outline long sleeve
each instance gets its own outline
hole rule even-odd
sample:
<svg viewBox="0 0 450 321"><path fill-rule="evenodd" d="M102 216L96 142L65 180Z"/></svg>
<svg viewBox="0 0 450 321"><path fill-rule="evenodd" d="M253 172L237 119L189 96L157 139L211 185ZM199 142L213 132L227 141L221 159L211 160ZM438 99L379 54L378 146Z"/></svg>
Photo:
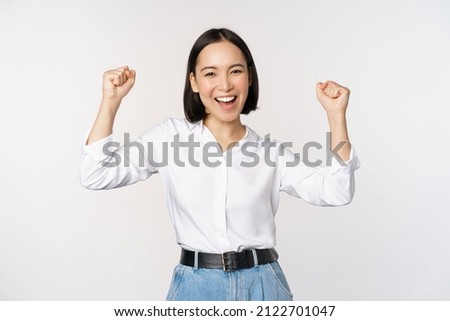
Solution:
<svg viewBox="0 0 450 321"><path fill-rule="evenodd" d="M122 146L117 142L115 142L113 134L89 145L85 145L89 131L86 133L81 150L80 182L83 187L94 190L103 189L111 189L133 184L139 181L145 180L158 171L155 160L159 157L156 152L160 150L159 146L163 139L163 123L149 130L137 139L130 142L125 141Z"/></svg>
<svg viewBox="0 0 450 321"><path fill-rule="evenodd" d="M349 204L352 200L355 190L354 171L360 167L360 163L352 146L350 158L345 165L341 165L336 159L332 158L332 162L330 166L320 167L308 167L296 156L289 150L284 150L284 155L280 157L280 171L281 179L280 190L286 192L290 195L304 199L308 203L321 206L339 206Z"/></svg>

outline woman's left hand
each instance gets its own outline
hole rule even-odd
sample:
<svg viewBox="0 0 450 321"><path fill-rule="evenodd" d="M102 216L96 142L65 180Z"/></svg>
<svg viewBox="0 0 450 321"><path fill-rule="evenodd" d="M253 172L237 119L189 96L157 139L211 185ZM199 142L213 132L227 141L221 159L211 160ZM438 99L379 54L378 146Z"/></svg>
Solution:
<svg viewBox="0 0 450 321"><path fill-rule="evenodd" d="M348 88L344 87L333 81L327 81L324 83L319 82L316 86L317 96L319 101L325 110L329 114L341 114L345 115L348 104L350 92Z"/></svg>

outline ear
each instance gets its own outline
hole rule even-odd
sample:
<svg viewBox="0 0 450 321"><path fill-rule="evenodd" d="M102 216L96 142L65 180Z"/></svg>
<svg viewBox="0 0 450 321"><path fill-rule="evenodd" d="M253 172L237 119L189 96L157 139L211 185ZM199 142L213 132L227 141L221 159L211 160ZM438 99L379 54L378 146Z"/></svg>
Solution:
<svg viewBox="0 0 450 321"><path fill-rule="evenodd" d="M195 93L199 93L199 90L197 82L193 72L191 72L189 78L190 76L190 82L192 91Z"/></svg>
<svg viewBox="0 0 450 321"><path fill-rule="evenodd" d="M249 72L248 73L249 77L248 75L249 79L248 79L249 81L249 88L252 84L252 69L250 66L248 69Z"/></svg>

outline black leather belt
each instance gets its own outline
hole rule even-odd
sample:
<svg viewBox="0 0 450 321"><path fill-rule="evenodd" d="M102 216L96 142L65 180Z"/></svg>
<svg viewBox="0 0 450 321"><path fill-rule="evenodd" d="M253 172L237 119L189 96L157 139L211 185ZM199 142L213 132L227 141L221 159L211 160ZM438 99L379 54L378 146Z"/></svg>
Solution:
<svg viewBox="0 0 450 321"><path fill-rule="evenodd" d="M241 252L227 252L220 254L198 252L197 267L200 268L209 268L213 269L217 268L221 268L225 271L233 271L241 269L254 267L256 262L255 262L252 250L245 250ZM278 253L273 249L256 249L257 264L260 265L270 263L276 261L278 258ZM193 267L195 266L195 252L183 249L182 248L180 263L181 264Z"/></svg>

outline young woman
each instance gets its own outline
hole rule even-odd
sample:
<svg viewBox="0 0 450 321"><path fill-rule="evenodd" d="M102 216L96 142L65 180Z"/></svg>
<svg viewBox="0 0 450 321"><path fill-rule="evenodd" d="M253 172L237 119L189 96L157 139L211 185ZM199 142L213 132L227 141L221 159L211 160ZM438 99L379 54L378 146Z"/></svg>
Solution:
<svg viewBox="0 0 450 321"><path fill-rule="evenodd" d="M292 295L285 277L277 261L278 255L275 250L275 216L281 190L318 206L333 206L349 204L354 194L354 171L360 165L348 139L345 115L349 97L349 90L331 81L317 84L317 96L326 112L332 137L332 144L340 158L336 157L330 167L309 167L277 141L261 137L241 122L240 116L256 109L258 98L258 75L252 56L245 42L232 31L225 29L210 29L200 36L193 46L188 61L184 98L185 119L169 118L147 131L136 140L119 147L112 137L114 119L122 100L132 88L135 81L135 71L125 67L107 71L103 79L103 97L96 120L82 148L81 184L88 189L109 189L129 185L148 178L155 173L160 173L163 182L169 213L176 232L177 241L182 250L180 262L175 268L167 300L292 300Z"/></svg>

